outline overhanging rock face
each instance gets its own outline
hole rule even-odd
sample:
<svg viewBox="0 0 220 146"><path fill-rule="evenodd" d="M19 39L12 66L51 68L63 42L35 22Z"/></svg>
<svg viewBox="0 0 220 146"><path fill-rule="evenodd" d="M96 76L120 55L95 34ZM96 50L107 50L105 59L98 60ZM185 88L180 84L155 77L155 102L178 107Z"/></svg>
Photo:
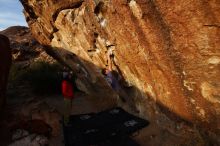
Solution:
<svg viewBox="0 0 220 146"><path fill-rule="evenodd" d="M95 85L97 88L95 92L108 92L107 96L113 93L104 80L99 69L105 67L106 63L106 53L109 48L112 48L115 56L115 61L126 81L136 89L137 94L133 103L141 112L144 111L146 101L152 99L165 108L186 120L197 123L205 123L214 127L220 130L220 26L220 1L214 0L207 1L203 0L180 0L176 1L168 0L86 0L65 0L60 1L56 0L20 0L24 6L26 19L34 36L40 43L52 47L51 51L61 60L73 68L77 68L76 61L64 56L59 50L65 50L76 55L80 62L87 72L85 88L90 92Z"/></svg>

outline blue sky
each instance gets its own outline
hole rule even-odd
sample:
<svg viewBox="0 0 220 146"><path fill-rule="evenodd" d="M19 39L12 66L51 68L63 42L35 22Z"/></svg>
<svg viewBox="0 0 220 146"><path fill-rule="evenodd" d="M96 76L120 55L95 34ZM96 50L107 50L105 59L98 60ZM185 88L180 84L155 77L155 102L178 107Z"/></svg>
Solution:
<svg viewBox="0 0 220 146"><path fill-rule="evenodd" d="M19 25L22 26L27 26L27 24L25 20L25 18L22 11L23 9L23 7L19 1L20 0L0 0L0 31L5 29L11 26Z"/></svg>

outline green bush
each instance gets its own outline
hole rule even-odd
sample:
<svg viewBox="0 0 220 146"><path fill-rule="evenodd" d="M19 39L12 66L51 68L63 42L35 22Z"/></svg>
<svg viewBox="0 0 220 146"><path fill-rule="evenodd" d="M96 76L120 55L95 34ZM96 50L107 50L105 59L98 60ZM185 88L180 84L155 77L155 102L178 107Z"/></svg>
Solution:
<svg viewBox="0 0 220 146"><path fill-rule="evenodd" d="M23 82L27 82L30 88L33 92L34 93L38 95L42 95L57 94L61 92L61 83L62 77L59 73L61 70L61 66L57 63L51 64L44 62L33 62L28 69L20 69L14 65L12 67L10 73L9 79L9 83L14 84L15 87L17 83L21 84Z"/></svg>
<svg viewBox="0 0 220 146"><path fill-rule="evenodd" d="M60 75L57 73L61 71L61 67L57 64L50 64L43 62L38 62L31 65L30 70L27 74L27 79L30 84L32 87L34 93L42 95L43 94L47 94L60 93L61 85L61 79L62 81L61 75Z"/></svg>
<svg viewBox="0 0 220 146"><path fill-rule="evenodd" d="M26 78L25 77L25 76L27 72L27 70L23 69L21 69L18 65L12 64L11 69L10 67L9 79L9 83L13 84L13 85L18 83L20 81Z"/></svg>

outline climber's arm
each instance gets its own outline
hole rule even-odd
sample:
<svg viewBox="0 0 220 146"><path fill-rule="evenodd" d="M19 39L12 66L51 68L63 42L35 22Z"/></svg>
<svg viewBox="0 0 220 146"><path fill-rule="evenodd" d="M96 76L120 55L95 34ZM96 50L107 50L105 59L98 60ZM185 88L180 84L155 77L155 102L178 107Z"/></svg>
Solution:
<svg viewBox="0 0 220 146"><path fill-rule="evenodd" d="M112 68L112 61L110 55L111 54L107 54L107 58L108 66L108 70L110 71L114 70Z"/></svg>

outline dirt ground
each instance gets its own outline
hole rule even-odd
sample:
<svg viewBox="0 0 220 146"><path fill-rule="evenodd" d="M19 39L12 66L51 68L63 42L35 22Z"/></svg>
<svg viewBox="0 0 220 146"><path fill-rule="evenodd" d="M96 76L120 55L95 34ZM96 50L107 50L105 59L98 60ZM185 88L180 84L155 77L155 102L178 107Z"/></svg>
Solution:
<svg viewBox="0 0 220 146"><path fill-rule="evenodd" d="M62 130L60 122L63 111L63 98L60 94L55 96L41 97L36 96L31 98L24 97L19 99L9 99L7 107L5 111L8 114L3 114L1 118L1 125L0 140L1 146L7 145L10 141L10 128L13 124L22 119L41 119L50 125L53 129L53 135L50 141L50 146L64 146ZM205 141L198 132L198 131L188 126L183 123L179 123L179 127L166 127L173 123L163 123L162 119L157 121L151 121L149 126L131 135L131 138L135 141L141 146L157 146L161 145L166 146L191 146L189 145L198 146L207 145ZM94 104L89 96L81 93L77 93L75 98L73 101L72 114L80 114L94 112L99 112L98 106Z"/></svg>

